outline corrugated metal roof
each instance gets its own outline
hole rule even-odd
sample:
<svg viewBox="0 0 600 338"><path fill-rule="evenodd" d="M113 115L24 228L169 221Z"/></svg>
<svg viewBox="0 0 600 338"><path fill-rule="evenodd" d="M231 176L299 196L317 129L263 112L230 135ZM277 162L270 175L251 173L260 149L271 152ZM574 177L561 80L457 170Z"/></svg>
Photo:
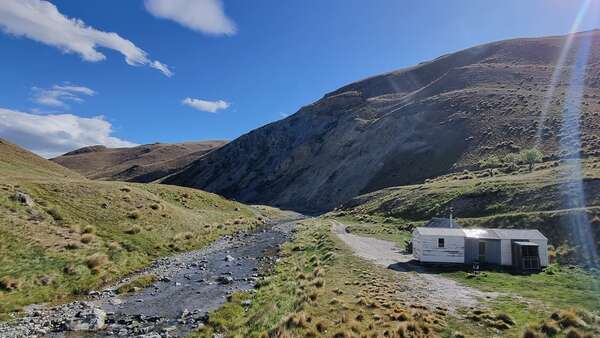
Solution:
<svg viewBox="0 0 600 338"><path fill-rule="evenodd" d="M518 239L527 240L548 240L540 231L533 229L493 229L500 239L513 239L520 240Z"/></svg>
<svg viewBox="0 0 600 338"><path fill-rule="evenodd" d="M415 230L421 234L423 235L436 236L453 236L464 237L465 235L463 229L455 228L439 228L421 227L417 227Z"/></svg>
<svg viewBox="0 0 600 338"><path fill-rule="evenodd" d="M465 231L466 237L471 238L493 239L499 239L499 238L495 232L494 229L484 229L474 228L472 229L462 229Z"/></svg>
<svg viewBox="0 0 600 338"><path fill-rule="evenodd" d="M473 228L467 229L449 228L418 227L414 230L423 235L434 236L454 236L471 238L494 239L523 240L548 240L540 231L533 229L487 229Z"/></svg>

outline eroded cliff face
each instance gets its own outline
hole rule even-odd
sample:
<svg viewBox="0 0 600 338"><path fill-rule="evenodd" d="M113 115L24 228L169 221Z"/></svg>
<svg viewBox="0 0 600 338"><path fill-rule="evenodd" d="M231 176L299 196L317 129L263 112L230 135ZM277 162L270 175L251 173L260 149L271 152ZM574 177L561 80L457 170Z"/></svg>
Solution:
<svg viewBox="0 0 600 338"><path fill-rule="evenodd" d="M519 39L488 44L445 56L417 66L374 77L342 87L285 119L257 129L206 155L182 171L165 179L164 183L196 187L246 202L268 204L305 211L322 211L331 209L357 195L386 187L420 182L427 178L466 168L492 153L501 155L534 145L539 129L543 138L542 150L548 155L560 156L558 141L567 84L574 55L568 55L566 66L543 124L539 122L554 67L564 41L564 36L535 39ZM592 39L592 47L587 75L582 116L584 155L598 153L600 148L600 77L600 33L595 31L577 34L575 45L586 39Z"/></svg>

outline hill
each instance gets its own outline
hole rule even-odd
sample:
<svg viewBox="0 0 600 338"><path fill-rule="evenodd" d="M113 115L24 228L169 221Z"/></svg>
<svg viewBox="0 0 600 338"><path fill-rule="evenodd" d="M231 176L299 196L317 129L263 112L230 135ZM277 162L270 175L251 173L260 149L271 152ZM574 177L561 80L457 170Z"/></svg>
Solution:
<svg viewBox="0 0 600 338"><path fill-rule="evenodd" d="M0 168L0 172L7 176L16 177L43 177L60 178L83 179L83 176L62 166L49 161L0 138Z"/></svg>
<svg viewBox="0 0 600 338"><path fill-rule="evenodd" d="M8 312L15 311L27 304L67 300L143 267L159 257L200 247L221 236L262 224L266 219L265 210L226 200L216 195L193 189L154 184L93 181L5 141L0 141L0 318Z"/></svg>
<svg viewBox="0 0 600 338"><path fill-rule="evenodd" d="M165 144L157 143L128 148L107 148L103 146L93 146L82 148L52 159L52 161L71 169L91 179L112 180L147 183L168 175L179 170L213 150L224 145L226 141L201 141L176 144Z"/></svg>
<svg viewBox="0 0 600 338"><path fill-rule="evenodd" d="M329 210L358 195L388 187L422 182L426 179L471 167L482 158L494 154L503 155L533 146L538 132L542 138L542 151L550 158L569 155L559 149L560 129L571 65L575 63L575 52L582 42L592 40L584 82L581 120L584 157L598 153L600 148L600 40L600 30L575 34L572 49L566 56L564 67L559 69L560 76L543 124L540 120L555 67L565 41L564 36L510 40L492 43L449 54L419 65L366 79L341 88L306 106L290 117L255 130L206 155L179 173L163 180L167 183L200 188L242 201L268 204L301 210L320 211Z"/></svg>

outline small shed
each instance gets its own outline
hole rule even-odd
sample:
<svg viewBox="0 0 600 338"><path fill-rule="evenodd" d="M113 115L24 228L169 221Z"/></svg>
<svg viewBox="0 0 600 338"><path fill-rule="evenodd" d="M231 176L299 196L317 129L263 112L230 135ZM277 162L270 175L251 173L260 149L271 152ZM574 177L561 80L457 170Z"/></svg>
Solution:
<svg viewBox="0 0 600 338"><path fill-rule="evenodd" d="M487 265L512 266L516 270L525 272L539 270L543 267L548 266L548 240L539 230L519 229L468 229L441 227L417 227L413 232L413 254L416 260L426 263L451 263Z"/></svg>

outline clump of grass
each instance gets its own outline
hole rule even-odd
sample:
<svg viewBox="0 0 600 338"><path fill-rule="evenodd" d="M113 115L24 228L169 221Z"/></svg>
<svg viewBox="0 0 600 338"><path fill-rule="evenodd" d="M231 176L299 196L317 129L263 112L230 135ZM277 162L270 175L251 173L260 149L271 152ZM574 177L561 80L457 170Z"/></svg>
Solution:
<svg viewBox="0 0 600 338"><path fill-rule="evenodd" d="M157 281L157 277L153 274L144 275L139 277L128 283L121 286L116 290L117 294L126 294L136 292L136 291L147 287L151 285Z"/></svg>
<svg viewBox="0 0 600 338"><path fill-rule="evenodd" d="M12 291L20 289L22 285L22 283L19 279L7 276L6 277L0 278L0 289L2 289L8 291Z"/></svg>
<svg viewBox="0 0 600 338"><path fill-rule="evenodd" d="M540 328L540 331L544 333L549 336L553 336L558 334L561 330L559 325L556 321L552 320L548 321L545 321Z"/></svg>
<svg viewBox="0 0 600 338"><path fill-rule="evenodd" d="M64 218L58 209L54 208L51 208L47 210L47 213L56 221L63 221L64 219Z"/></svg>
<svg viewBox="0 0 600 338"><path fill-rule="evenodd" d="M592 335L586 335L580 331L576 329L573 328L569 330L566 335L566 338L582 338L587 337L592 338Z"/></svg>
<svg viewBox="0 0 600 338"><path fill-rule="evenodd" d="M85 263L88 268L93 271L97 272L103 266L107 264L109 260L107 256L103 254L97 253L86 258Z"/></svg>
<svg viewBox="0 0 600 338"><path fill-rule="evenodd" d="M497 315L496 315L495 319L503 322L507 324L507 325L511 325L511 326L516 324L513 318L509 315L505 313L501 313Z"/></svg>
<svg viewBox="0 0 600 338"><path fill-rule="evenodd" d="M303 328L305 329L309 327L309 324L311 320L312 319L303 312L299 312L288 317L286 321L286 326L289 328Z"/></svg>
<svg viewBox="0 0 600 338"><path fill-rule="evenodd" d="M134 225L128 228L124 231L126 234L133 235L140 233L142 229L138 226L136 225Z"/></svg>
<svg viewBox="0 0 600 338"><path fill-rule="evenodd" d="M140 216L139 212L135 211L134 211L127 213L127 218L134 220L136 220L140 218Z"/></svg>
<svg viewBox="0 0 600 338"><path fill-rule="evenodd" d="M67 242L64 247L68 250L76 250L80 248L81 247L80 244L79 244L75 242Z"/></svg>
<svg viewBox="0 0 600 338"><path fill-rule="evenodd" d="M174 236L174 240L179 241L184 240L188 241L193 239L194 238L194 234L191 232L182 232L184 233L179 233Z"/></svg>
<svg viewBox="0 0 600 338"><path fill-rule="evenodd" d="M555 320L559 323L561 327L565 328L574 327L582 327L587 324L581 319L579 315L575 309L568 309L564 310L560 310L555 312L550 317Z"/></svg>
<svg viewBox="0 0 600 338"><path fill-rule="evenodd" d="M87 233L80 237L82 238L80 239L82 243L87 244L91 243L95 240L95 236L92 234Z"/></svg>
<svg viewBox="0 0 600 338"><path fill-rule="evenodd" d="M91 225L88 225L83 228L82 233L87 234L94 234L96 232L96 228L95 227Z"/></svg>

